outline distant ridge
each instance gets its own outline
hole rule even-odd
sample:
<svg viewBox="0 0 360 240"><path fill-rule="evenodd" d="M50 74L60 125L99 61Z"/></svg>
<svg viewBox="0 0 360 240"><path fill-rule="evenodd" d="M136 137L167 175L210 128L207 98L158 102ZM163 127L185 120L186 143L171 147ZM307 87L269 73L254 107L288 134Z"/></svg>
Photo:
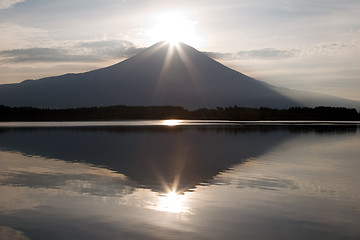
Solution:
<svg viewBox="0 0 360 240"><path fill-rule="evenodd" d="M142 106L159 106L163 105L172 106L182 106L189 109L206 108L214 108L220 106L262 107L279 108L287 108L297 106L324 106L347 107L360 109L360 102L331 96L280 88L252 78L229 68L212 59L206 55L187 45L182 43L175 47L165 43L160 42L144 50L138 54L124 61L108 67L79 74L67 74L59 76L43 78L38 80L27 80L17 84L6 84L0 85L0 104L10 106L27 106L45 108L64 108L117 105Z"/></svg>

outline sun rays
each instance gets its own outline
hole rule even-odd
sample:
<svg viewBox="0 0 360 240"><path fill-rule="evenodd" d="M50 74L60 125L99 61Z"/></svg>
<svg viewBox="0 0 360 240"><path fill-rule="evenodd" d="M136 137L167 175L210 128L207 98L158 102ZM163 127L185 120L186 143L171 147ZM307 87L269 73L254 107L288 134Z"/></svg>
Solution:
<svg viewBox="0 0 360 240"><path fill-rule="evenodd" d="M153 90L151 104L157 105L157 99L164 97L164 93L174 91L174 89L178 87L180 88L186 84L186 86L194 91L198 99L205 105L207 102L203 95L202 89L200 87L200 82L203 80L197 65L187 54L193 51L190 46L182 43L171 44L164 41L157 44L156 48L148 55L155 55L160 56L163 60L156 83ZM179 94L169 95L173 102L170 101L172 105L180 106L183 103L178 99L186 100L186 96L190 94L189 92L182 92L181 97ZM164 125L178 125L179 121L174 124L174 122L164 122ZM177 75L169 74L174 71L177 72Z"/></svg>

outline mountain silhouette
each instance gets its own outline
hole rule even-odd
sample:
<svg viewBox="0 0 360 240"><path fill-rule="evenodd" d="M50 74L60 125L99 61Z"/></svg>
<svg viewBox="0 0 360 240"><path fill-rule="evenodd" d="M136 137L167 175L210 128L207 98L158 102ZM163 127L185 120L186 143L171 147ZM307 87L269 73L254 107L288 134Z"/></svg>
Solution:
<svg viewBox="0 0 360 240"><path fill-rule="evenodd" d="M219 106L229 106L286 108L296 106L339 106L360 108L360 102L329 96L276 87L261 81L252 78L229 68L212 59L205 54L183 43L174 46L161 41L146 49L134 56L112 66L79 74L67 74L59 76L43 78L38 80L27 80L17 84L6 84L0 85L0 104L11 106L28 106L44 108L64 108L98 106L119 105L167 105L182 106L189 109L204 108L213 108Z"/></svg>

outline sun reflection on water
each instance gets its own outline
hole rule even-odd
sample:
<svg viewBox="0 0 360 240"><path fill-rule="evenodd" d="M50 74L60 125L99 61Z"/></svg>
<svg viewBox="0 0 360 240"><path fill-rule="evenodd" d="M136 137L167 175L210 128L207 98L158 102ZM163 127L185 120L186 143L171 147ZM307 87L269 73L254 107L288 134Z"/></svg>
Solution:
<svg viewBox="0 0 360 240"><path fill-rule="evenodd" d="M164 194L158 196L158 203L156 209L156 210L161 211L173 213L189 213L189 209L186 205L186 195L184 194L179 194L174 191L171 191L170 193Z"/></svg>
<svg viewBox="0 0 360 240"><path fill-rule="evenodd" d="M162 123L162 125L170 126L174 126L179 125L183 122L180 120L164 120Z"/></svg>

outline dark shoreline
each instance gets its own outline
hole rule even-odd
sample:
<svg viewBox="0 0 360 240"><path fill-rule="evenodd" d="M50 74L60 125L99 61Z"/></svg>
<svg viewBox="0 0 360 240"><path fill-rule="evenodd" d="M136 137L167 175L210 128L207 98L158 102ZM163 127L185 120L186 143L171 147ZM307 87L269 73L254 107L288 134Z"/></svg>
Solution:
<svg viewBox="0 0 360 240"><path fill-rule="evenodd" d="M126 106L122 105L102 107L88 107L64 109L44 109L29 107L11 107L0 105L0 122L15 121L104 121L129 120L146 120L169 119L200 120L220 120L243 121L360 121L360 114L356 109L352 109L341 107L324 107L322 106L313 108L303 107L295 107L287 109L253 108L248 108L235 106L231 107L218 107L214 109L206 109L204 108L191 111L179 106Z"/></svg>

